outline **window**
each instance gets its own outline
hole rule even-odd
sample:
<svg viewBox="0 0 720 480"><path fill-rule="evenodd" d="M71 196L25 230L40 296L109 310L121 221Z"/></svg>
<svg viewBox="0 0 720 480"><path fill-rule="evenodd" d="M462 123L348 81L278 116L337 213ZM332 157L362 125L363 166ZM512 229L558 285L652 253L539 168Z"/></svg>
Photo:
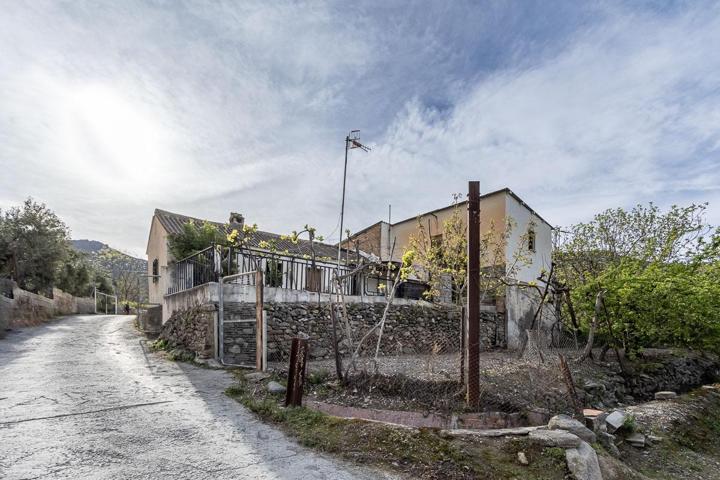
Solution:
<svg viewBox="0 0 720 480"><path fill-rule="evenodd" d="M157 283L159 279L159 266L158 259L154 259L152 263L152 273L153 283Z"/></svg>
<svg viewBox="0 0 720 480"><path fill-rule="evenodd" d="M532 252L535 252L536 246L536 237L535 232L533 228L528 229L528 250Z"/></svg>

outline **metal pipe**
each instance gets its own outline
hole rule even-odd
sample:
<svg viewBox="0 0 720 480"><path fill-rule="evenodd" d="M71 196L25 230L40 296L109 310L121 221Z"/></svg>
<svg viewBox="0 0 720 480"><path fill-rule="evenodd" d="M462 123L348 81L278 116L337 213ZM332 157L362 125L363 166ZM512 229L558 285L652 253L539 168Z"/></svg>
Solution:
<svg viewBox="0 0 720 480"><path fill-rule="evenodd" d="M479 195L480 187L478 181L469 181L468 213L468 296L467 300L468 330L468 377L467 384L468 390L467 400L469 405L474 407L478 406L480 385L479 372L480 338L479 325L479 305L480 301L479 294L480 256L479 248L480 226L480 202Z"/></svg>
<svg viewBox="0 0 720 480"><path fill-rule="evenodd" d="M346 185L346 180L347 166L349 145L350 139L348 134L345 141L345 150L344 165L343 182L342 195L341 206L340 229L338 248L338 258L337 262L338 276L340 271L341 255L341 248L343 236L344 212L345 199Z"/></svg>

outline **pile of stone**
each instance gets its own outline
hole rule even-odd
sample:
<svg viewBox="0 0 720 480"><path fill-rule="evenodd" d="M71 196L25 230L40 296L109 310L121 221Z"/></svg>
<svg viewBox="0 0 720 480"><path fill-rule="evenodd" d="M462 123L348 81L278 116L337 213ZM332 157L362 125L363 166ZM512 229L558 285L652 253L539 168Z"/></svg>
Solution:
<svg viewBox="0 0 720 480"><path fill-rule="evenodd" d="M576 480L603 480L596 453L592 446L596 442L600 443L606 450L616 457L620 455L617 444L624 442L636 448L643 448L663 440L660 436L646 435L636 430L634 418L631 414L621 409L606 412L599 410L587 409L583 411L585 423L566 415L558 415L551 418L547 426L538 428L529 432L528 437L533 443L546 447L564 448L568 468ZM655 394L656 400L668 400L676 397L675 392L663 391ZM518 462L527 466L527 457L523 454L518 456Z"/></svg>
<svg viewBox="0 0 720 480"><path fill-rule="evenodd" d="M591 444L597 440L596 434L581 422L566 415L559 415L551 418L546 428L531 431L528 435L531 442L546 447L556 447L565 449L566 462L570 471L576 479L589 480L603 480L599 465L597 455Z"/></svg>

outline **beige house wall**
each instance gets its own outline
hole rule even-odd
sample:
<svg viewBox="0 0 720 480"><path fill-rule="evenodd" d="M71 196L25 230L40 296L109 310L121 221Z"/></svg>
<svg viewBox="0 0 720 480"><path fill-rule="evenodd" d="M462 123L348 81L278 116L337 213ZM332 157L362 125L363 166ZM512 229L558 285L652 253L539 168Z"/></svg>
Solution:
<svg viewBox="0 0 720 480"><path fill-rule="evenodd" d="M168 261L167 232L155 215L152 220L147 250L148 270L149 302L155 304L162 304L164 296L168 288L168 273L167 269ZM158 259L158 272L160 277L155 279L152 277L153 271L153 260Z"/></svg>
<svg viewBox="0 0 720 480"><path fill-rule="evenodd" d="M452 206L395 224L390 228L390 245L395 240L395 247L392 260L400 261L403 253L410 246L411 236L419 236L419 224L423 225L430 237L442 234L445 222L452 217L455 208L459 208L464 225L467 225L467 203L463 202L456 207ZM484 236L487 232L496 231L502 231L505 220L507 195L503 191L480 199L480 233ZM491 259L485 258L482 266L487 266L493 263Z"/></svg>

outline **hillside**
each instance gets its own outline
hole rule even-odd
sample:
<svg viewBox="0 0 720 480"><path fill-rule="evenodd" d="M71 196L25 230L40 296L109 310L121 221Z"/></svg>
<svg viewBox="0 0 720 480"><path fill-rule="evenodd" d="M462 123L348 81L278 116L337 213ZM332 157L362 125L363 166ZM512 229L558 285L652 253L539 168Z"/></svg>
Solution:
<svg viewBox="0 0 720 480"><path fill-rule="evenodd" d="M144 301L147 297L147 279L143 276L147 271L147 260L137 258L113 248L106 244L95 240L81 239L72 241L73 247L84 255L92 266L111 278L121 299L133 299L137 297Z"/></svg>

